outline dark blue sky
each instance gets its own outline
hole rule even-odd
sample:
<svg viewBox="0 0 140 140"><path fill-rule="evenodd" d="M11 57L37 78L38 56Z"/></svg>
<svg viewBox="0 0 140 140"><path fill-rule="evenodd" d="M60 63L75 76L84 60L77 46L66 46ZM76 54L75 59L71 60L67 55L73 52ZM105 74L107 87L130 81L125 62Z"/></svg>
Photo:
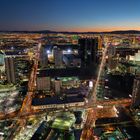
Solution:
<svg viewBox="0 0 140 140"><path fill-rule="evenodd" d="M98 31L126 29L136 29L140 30L140 0L0 0L0 30L40 30L47 29L51 30L76 31Z"/></svg>

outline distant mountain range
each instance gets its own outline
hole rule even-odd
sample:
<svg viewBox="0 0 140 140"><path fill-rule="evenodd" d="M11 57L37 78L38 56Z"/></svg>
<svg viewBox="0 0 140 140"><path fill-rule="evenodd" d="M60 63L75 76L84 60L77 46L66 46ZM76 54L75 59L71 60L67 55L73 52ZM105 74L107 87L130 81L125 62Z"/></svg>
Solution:
<svg viewBox="0 0 140 140"><path fill-rule="evenodd" d="M116 31L102 32L75 32L61 31L57 31L45 30L42 30L38 31L0 31L1 34L2 32L5 33L43 33L41 34L50 33L57 33L72 34L140 34L140 31L138 30L124 30Z"/></svg>

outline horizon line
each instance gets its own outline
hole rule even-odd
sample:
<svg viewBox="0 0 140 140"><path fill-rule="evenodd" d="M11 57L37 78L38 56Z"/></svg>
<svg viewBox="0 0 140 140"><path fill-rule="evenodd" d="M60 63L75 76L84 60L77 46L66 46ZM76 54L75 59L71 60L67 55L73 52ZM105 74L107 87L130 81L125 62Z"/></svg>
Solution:
<svg viewBox="0 0 140 140"><path fill-rule="evenodd" d="M90 33L95 32L99 33L106 32L111 32L122 31L126 32L124 31L133 31L140 32L140 30L134 29L135 30L130 29L126 29L122 30L124 29L120 30L122 29L118 30L120 29L116 30L112 30L98 31L77 31L63 30L65 31L57 30L53 30L45 29L41 29L39 30L0 30L0 32L39 32L43 31L54 32L71 32L84 33L85 32L86 33L90 32L88 33L92 32Z"/></svg>

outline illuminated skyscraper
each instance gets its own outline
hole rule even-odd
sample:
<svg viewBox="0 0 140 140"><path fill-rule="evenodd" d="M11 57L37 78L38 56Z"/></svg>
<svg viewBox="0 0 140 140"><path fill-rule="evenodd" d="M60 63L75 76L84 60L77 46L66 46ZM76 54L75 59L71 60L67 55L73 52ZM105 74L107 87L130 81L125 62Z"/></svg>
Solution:
<svg viewBox="0 0 140 140"><path fill-rule="evenodd" d="M3 65L4 65L4 55L1 51L0 53L0 66Z"/></svg>
<svg viewBox="0 0 140 140"><path fill-rule="evenodd" d="M6 75L8 83L12 83L15 84L17 82L16 77L16 73L15 62L15 58L11 57L6 57L5 60L5 67Z"/></svg>
<svg viewBox="0 0 140 140"><path fill-rule="evenodd" d="M61 81L59 80L55 80L55 93L60 93L61 85Z"/></svg>
<svg viewBox="0 0 140 140"><path fill-rule="evenodd" d="M100 37L102 36L98 37L98 49L101 50L102 50L102 45L103 47L102 42L102 37Z"/></svg>
<svg viewBox="0 0 140 140"><path fill-rule="evenodd" d="M55 46L53 51L54 59L55 66L56 68L61 67L62 67L63 63L63 54L61 49L56 46Z"/></svg>
<svg viewBox="0 0 140 140"><path fill-rule="evenodd" d="M140 105L140 76L138 79L137 77L134 81L133 87L132 98L132 107L135 107Z"/></svg>
<svg viewBox="0 0 140 140"><path fill-rule="evenodd" d="M44 68L45 67L47 67L48 63L48 58L47 51L45 47L43 47L41 48L40 57L40 66Z"/></svg>
<svg viewBox="0 0 140 140"><path fill-rule="evenodd" d="M118 64L118 60L114 59L114 57L116 54L116 47L111 45L108 47L108 54L107 52L108 60L108 68L111 69L115 69Z"/></svg>

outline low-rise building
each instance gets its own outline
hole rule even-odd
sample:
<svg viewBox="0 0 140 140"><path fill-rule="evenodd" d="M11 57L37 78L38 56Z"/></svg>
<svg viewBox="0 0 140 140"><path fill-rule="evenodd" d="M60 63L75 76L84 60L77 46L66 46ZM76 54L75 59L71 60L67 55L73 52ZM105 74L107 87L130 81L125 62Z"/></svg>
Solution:
<svg viewBox="0 0 140 140"><path fill-rule="evenodd" d="M35 109L55 108L59 109L64 108L74 107L83 106L85 105L85 100L84 98L74 97L67 97L66 99L62 99L58 97L50 97L46 98L33 98L32 103L32 108Z"/></svg>

